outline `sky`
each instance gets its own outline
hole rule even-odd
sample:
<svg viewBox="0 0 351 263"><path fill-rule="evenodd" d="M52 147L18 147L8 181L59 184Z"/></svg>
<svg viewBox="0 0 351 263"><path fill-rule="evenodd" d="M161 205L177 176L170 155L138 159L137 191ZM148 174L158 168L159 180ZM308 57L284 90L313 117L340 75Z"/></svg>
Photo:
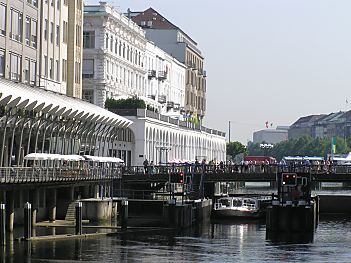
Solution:
<svg viewBox="0 0 351 263"><path fill-rule="evenodd" d="M207 72L207 109L203 124L204 126L226 132L228 137L229 121L231 122L231 141L239 141L246 145L248 141L252 141L253 132L264 129L267 121L272 128L282 125L290 125L303 116L349 110L351 106L351 0L203 0L116 0L108 2L115 6L119 11L124 12L129 8L133 11L142 11L152 7L196 41L205 59L204 68ZM98 3L98 1L86 0L86 4Z"/></svg>

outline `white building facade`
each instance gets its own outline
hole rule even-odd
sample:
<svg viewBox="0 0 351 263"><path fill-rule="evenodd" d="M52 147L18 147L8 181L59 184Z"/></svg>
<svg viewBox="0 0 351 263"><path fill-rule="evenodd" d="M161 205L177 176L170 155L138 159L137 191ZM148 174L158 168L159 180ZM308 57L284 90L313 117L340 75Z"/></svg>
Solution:
<svg viewBox="0 0 351 263"><path fill-rule="evenodd" d="M107 97L117 99L134 96L144 99L146 103L157 108L158 113L142 109L128 110L127 114L121 110L115 110L117 114L122 115L134 122L133 126L120 128L117 136L101 151L105 155L122 158L127 166L134 165L142 165L145 158L156 163L174 160L186 160L193 161L197 158L209 160L225 160L226 152L225 133L209 129L192 123L179 120L181 115L185 108L186 86L186 75L188 67L146 39L144 30L130 19L116 11L113 7L101 1L99 5L85 6L84 10L83 53L83 99L104 108ZM167 157L165 150L159 149L167 147ZM179 119L169 117L173 115Z"/></svg>
<svg viewBox="0 0 351 263"><path fill-rule="evenodd" d="M287 128L284 126L279 126L275 129L268 129L257 131L253 133L253 143L260 143L264 142L266 143L275 144L284 141L288 140L288 126Z"/></svg>
<svg viewBox="0 0 351 263"><path fill-rule="evenodd" d="M101 2L100 5L88 6L84 6L84 20L83 43L84 50L83 69L83 99L104 108L106 98L117 98L124 95L136 95L141 96L145 94L145 79L146 73L144 65L144 61L146 44L145 34L142 29L129 19L115 10L112 6Z"/></svg>
<svg viewBox="0 0 351 263"><path fill-rule="evenodd" d="M225 133L190 123L178 120L156 113L142 109L136 109L134 116L125 116L134 123L129 127L132 132L131 138L132 160L133 165L141 166L144 160L152 161L156 164L172 161L192 161L205 159L208 161L212 160L221 161L225 161L226 155L226 150Z"/></svg>
<svg viewBox="0 0 351 263"><path fill-rule="evenodd" d="M161 113L165 114L169 113L175 115L180 115L180 109L184 108L185 96L185 80L186 66L171 56L151 42L146 43L145 62L147 74L146 78L146 90L145 96L158 102Z"/></svg>

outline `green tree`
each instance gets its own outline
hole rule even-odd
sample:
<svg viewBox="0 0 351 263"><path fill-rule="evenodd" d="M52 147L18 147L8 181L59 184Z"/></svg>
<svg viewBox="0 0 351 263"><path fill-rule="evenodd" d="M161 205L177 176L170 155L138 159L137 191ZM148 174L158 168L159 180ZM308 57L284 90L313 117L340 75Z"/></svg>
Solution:
<svg viewBox="0 0 351 263"><path fill-rule="evenodd" d="M331 151L331 138L313 138L309 136L304 136L296 139L292 139L275 144L273 148L269 151L268 155L272 156L279 160L281 160L285 156L317 156L326 157ZM351 139L347 139L346 141L340 137L336 137L336 154L344 154L350 152ZM250 144L248 147L248 154L256 156L263 156L264 154L258 143L254 144Z"/></svg>
<svg viewBox="0 0 351 263"><path fill-rule="evenodd" d="M144 109L146 108L146 105L144 101L136 96L130 98L124 99L114 100L116 99L110 98L106 99L105 103L105 107L109 109L135 109L139 108Z"/></svg>
<svg viewBox="0 0 351 263"><path fill-rule="evenodd" d="M238 141L234 141L234 142L227 143L226 147L226 151L227 155L229 155L233 158L237 155L242 153L245 154L247 153L247 150L245 146L239 142Z"/></svg>

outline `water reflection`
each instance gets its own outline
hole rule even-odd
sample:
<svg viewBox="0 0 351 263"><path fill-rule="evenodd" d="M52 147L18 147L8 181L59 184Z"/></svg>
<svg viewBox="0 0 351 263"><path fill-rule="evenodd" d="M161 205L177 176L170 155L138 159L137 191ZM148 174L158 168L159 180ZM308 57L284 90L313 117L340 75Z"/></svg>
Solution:
<svg viewBox="0 0 351 263"><path fill-rule="evenodd" d="M304 244L311 243L313 242L314 234L313 232L307 233L293 233L283 232L279 233L275 232L266 232L266 240L275 245L284 244Z"/></svg>
<svg viewBox="0 0 351 263"><path fill-rule="evenodd" d="M234 262L290 261L325 262L351 258L350 250L343 249L351 243L351 222L349 217L343 218L322 218L314 235L294 234L267 234L264 222L253 220L249 221L241 220L218 220L181 231L176 231L165 229L145 229L141 232L128 233L111 236L85 239L32 242L18 242L13 240L13 235L8 235L8 240L12 240L6 247L0 247L1 262L19 262L36 261L45 262L49 260L103 262L128 262L132 261L155 262ZM37 228L37 235L69 232L75 230L58 228Z"/></svg>

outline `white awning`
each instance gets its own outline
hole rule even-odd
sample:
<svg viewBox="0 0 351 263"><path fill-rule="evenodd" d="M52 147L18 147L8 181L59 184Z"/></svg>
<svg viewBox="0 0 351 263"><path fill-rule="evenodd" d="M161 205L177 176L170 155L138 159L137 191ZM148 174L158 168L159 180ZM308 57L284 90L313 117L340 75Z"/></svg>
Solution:
<svg viewBox="0 0 351 263"><path fill-rule="evenodd" d="M69 118L75 118L79 120L97 123L102 123L110 126L119 127L127 127L133 122L127 119L109 111L88 102L75 98L36 87L32 87L24 84L18 83L3 79L0 79L0 105L15 107L27 110L34 110L38 112L40 111L55 116L61 116Z"/></svg>
<svg viewBox="0 0 351 263"><path fill-rule="evenodd" d="M84 155L84 158L89 161L97 162L101 162L106 163L104 162L115 163L124 163L124 161L122 159L113 157L106 157L96 156Z"/></svg>
<svg viewBox="0 0 351 263"><path fill-rule="evenodd" d="M86 159L82 156L78 155L63 155L57 154L39 153L30 153L23 158L26 160L55 160L74 161L81 161Z"/></svg>
<svg viewBox="0 0 351 263"><path fill-rule="evenodd" d="M27 155L23 158L26 160L48 160L48 156L49 158L48 154L42 153L31 153Z"/></svg>

